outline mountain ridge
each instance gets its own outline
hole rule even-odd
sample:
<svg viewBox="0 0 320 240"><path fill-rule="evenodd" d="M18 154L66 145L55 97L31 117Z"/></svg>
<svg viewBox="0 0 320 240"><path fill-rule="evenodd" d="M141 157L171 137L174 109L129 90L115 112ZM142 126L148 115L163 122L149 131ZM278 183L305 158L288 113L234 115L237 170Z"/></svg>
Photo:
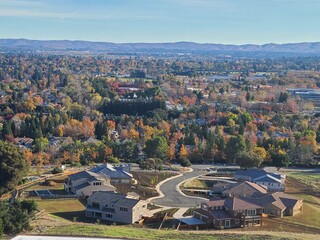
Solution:
<svg viewBox="0 0 320 240"><path fill-rule="evenodd" d="M258 44L242 44L238 45L232 44L206 43L200 43L184 41L175 42L153 43L142 42L130 43L97 42L80 40L33 40L21 38L17 39L12 39L8 38L6 39L0 39L0 48L42 50L65 50L108 51L120 51L151 50L174 51L201 51L208 52L212 51L229 52L266 52L275 53L279 52L286 53L313 53L320 54L320 42L312 42L290 43L278 44L274 43Z"/></svg>

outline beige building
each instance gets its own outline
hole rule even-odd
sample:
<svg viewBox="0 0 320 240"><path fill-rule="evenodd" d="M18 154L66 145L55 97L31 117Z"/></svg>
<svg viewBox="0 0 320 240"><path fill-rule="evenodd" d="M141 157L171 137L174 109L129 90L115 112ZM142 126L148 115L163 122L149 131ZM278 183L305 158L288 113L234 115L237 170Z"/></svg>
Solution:
<svg viewBox="0 0 320 240"><path fill-rule="evenodd" d="M293 216L302 211L303 207L303 200L301 200L290 195L282 193L283 192L275 192L277 193L268 194L262 197L256 198L254 199L246 198L246 200L260 205L263 206L264 210L263 212L270 215L279 217L288 216Z"/></svg>
<svg viewBox="0 0 320 240"><path fill-rule="evenodd" d="M88 171L83 171L69 176L67 180L66 180L64 184L64 188L69 194L73 194L77 196L79 198L85 198L90 196L94 193L100 191L109 191L113 192L116 190L115 187L110 184L110 179L105 178L98 174Z"/></svg>
<svg viewBox="0 0 320 240"><path fill-rule="evenodd" d="M132 224L140 220L148 211L147 206L147 202L127 196L122 194L109 192L104 192L100 191L89 197L87 201L86 214L87 217L99 219L119 223Z"/></svg>

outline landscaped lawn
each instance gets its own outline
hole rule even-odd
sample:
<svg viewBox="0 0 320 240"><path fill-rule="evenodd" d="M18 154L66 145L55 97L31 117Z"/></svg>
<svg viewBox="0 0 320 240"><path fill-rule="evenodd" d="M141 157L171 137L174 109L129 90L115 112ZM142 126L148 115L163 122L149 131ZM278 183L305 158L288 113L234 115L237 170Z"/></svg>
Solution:
<svg viewBox="0 0 320 240"><path fill-rule="evenodd" d="M294 223L302 225L316 228L320 229L320 207L314 205L308 204L305 203L303 206L303 212L291 217L284 217L280 219L283 221L285 221L290 223Z"/></svg>
<svg viewBox="0 0 320 240"><path fill-rule="evenodd" d="M77 199L65 199L61 200L56 199L52 200L40 200L35 202L38 204L38 209L41 210L46 209L44 210L48 213L54 213L69 212L73 212L84 211L85 209L85 207L83 203L82 203Z"/></svg>
<svg viewBox="0 0 320 240"><path fill-rule="evenodd" d="M201 180L195 179L191 179L193 180L189 180L183 183L181 187L187 189L208 189L208 187L212 187L212 183L211 186L207 186L210 185L208 182Z"/></svg>

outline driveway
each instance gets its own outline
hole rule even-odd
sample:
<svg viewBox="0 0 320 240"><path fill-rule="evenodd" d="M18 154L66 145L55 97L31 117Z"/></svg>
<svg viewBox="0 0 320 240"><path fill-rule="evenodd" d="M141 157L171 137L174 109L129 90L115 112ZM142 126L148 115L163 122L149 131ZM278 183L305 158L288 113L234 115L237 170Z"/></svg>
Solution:
<svg viewBox="0 0 320 240"><path fill-rule="evenodd" d="M169 180L160 185L159 191L160 190L164 196L160 198L155 198L151 200L151 202L157 205L169 207L173 207L186 208L197 207L202 203L208 199L206 199L198 197L193 197L187 196L180 191L178 185L184 181L188 179L193 178L206 173L207 172L202 169L195 169L193 170L195 171L182 173L182 176L176 177Z"/></svg>

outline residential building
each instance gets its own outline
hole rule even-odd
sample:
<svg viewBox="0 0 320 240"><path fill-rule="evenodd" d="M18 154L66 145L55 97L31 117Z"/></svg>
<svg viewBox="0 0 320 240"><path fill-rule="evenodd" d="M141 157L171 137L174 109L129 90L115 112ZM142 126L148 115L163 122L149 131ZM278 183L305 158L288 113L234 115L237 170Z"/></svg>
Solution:
<svg viewBox="0 0 320 240"><path fill-rule="evenodd" d="M130 184L133 179L133 175L130 173L129 173L131 169L130 165L126 164L125 164L118 166L113 166L110 164L106 163L93 168L90 171L101 175L105 177L106 178L110 179L111 183L121 183Z"/></svg>
<svg viewBox="0 0 320 240"><path fill-rule="evenodd" d="M242 198L245 200L250 202L254 204L258 204L263 207L263 212L272 216L280 217L287 216L293 216L301 212L303 208L303 201L290 195L282 193L283 192L276 192L271 194L267 194L261 197L257 198Z"/></svg>
<svg viewBox="0 0 320 240"><path fill-rule="evenodd" d="M261 226L262 222L261 214L263 213L263 208L260 206L241 199L234 197L227 197L229 198L222 199L218 198L201 204L201 208L194 211L192 216L208 224L212 224L213 227L218 229L227 228L234 228L254 226Z"/></svg>
<svg viewBox="0 0 320 240"><path fill-rule="evenodd" d="M234 178L238 180L249 181L257 184L262 185L268 188L268 191L284 191L285 189L285 180L286 176L285 175L278 172L272 168L267 168L263 169L258 169L240 170L235 173Z"/></svg>
<svg viewBox="0 0 320 240"><path fill-rule="evenodd" d="M93 172L89 171L82 171L75 174L69 175L67 179L64 184L64 188L68 193L76 195L79 198L86 198L90 196L94 193L98 191L109 191L113 192L116 190L115 187L110 184L110 179L107 178Z"/></svg>
<svg viewBox="0 0 320 240"><path fill-rule="evenodd" d="M267 189L265 186L253 183L248 181L243 181L245 182L241 182L233 184L229 184L223 192L222 190L222 196L227 197L257 197L262 196L267 193Z"/></svg>
<svg viewBox="0 0 320 240"><path fill-rule="evenodd" d="M147 202L141 200L117 193L99 191L87 199L86 216L92 218L115 222L117 223L132 224L140 220L148 211L147 206Z"/></svg>

